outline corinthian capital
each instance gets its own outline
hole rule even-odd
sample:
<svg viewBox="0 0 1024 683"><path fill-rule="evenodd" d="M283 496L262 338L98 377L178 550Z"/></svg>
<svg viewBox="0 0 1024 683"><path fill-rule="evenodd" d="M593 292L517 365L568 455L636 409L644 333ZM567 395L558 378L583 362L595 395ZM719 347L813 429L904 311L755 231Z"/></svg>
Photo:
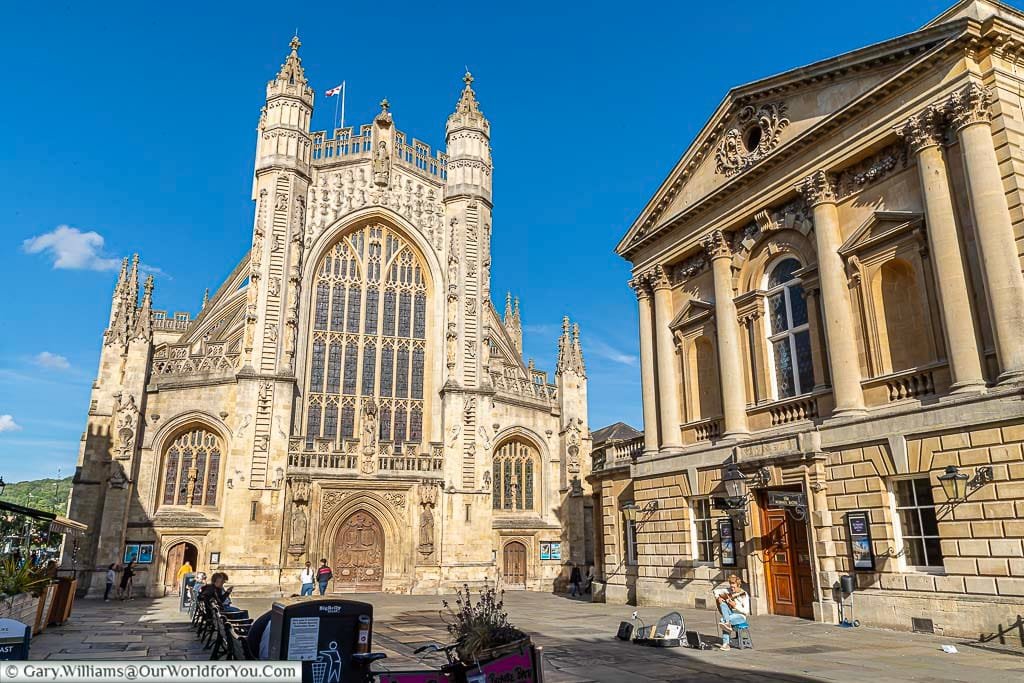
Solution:
<svg viewBox="0 0 1024 683"><path fill-rule="evenodd" d="M905 122L894 129L898 136L906 140L912 151L916 154L929 147L942 145L945 121L941 107L933 105L911 116Z"/></svg>
<svg viewBox="0 0 1024 683"><path fill-rule="evenodd" d="M712 260L720 258L732 258L732 250L728 240L721 230L715 230L704 239L703 245L708 258Z"/></svg>
<svg viewBox="0 0 1024 683"><path fill-rule="evenodd" d="M805 198L811 207L823 203L834 203L836 199L835 183L833 177L825 171L819 170L799 182L794 189Z"/></svg>
<svg viewBox="0 0 1024 683"><path fill-rule="evenodd" d="M649 298L651 294L647 274L643 273L638 275L629 281L628 284L634 291L639 301L640 300Z"/></svg>
<svg viewBox="0 0 1024 683"><path fill-rule="evenodd" d="M957 130L976 123L988 123L991 118L990 102L993 94L990 89L971 82L962 89L952 94L946 102L946 109L952 123Z"/></svg>
<svg viewBox="0 0 1024 683"><path fill-rule="evenodd" d="M668 271L663 266L659 265L649 271L649 275L651 286L653 290L669 289L671 286L671 282L668 275Z"/></svg>

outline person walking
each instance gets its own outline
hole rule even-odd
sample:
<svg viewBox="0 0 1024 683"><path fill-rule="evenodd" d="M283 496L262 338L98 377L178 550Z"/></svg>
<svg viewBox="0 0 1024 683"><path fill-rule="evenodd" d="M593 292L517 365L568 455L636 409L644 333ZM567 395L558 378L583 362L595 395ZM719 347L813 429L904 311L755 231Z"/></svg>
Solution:
<svg viewBox="0 0 1024 683"><path fill-rule="evenodd" d="M120 598L123 600L132 600L133 578L135 574L134 567L134 560L131 560L123 569L120 584Z"/></svg>
<svg viewBox="0 0 1024 683"><path fill-rule="evenodd" d="M179 569L176 576L176 592L180 591L183 580L187 574L195 572L189 560L186 560Z"/></svg>
<svg viewBox="0 0 1024 683"><path fill-rule="evenodd" d="M573 565L570 576L571 590L571 596L574 597L578 595L582 595L581 587L582 577L580 569L578 565Z"/></svg>
<svg viewBox="0 0 1024 683"><path fill-rule="evenodd" d="M585 576L584 591L585 594L592 594L593 587L593 583L595 578L595 572L593 564L588 564L587 571Z"/></svg>
<svg viewBox="0 0 1024 683"><path fill-rule="evenodd" d="M324 595L329 581L334 577L331 569L327 563L327 559L321 559L321 565L317 571L316 579L317 578L319 593L322 597Z"/></svg>
<svg viewBox="0 0 1024 683"><path fill-rule="evenodd" d="M309 561L307 561L303 570L300 574L300 582L301 586L300 593L301 596L312 596L314 588L314 580L316 575L313 570Z"/></svg>
<svg viewBox="0 0 1024 683"><path fill-rule="evenodd" d="M115 570L116 564L110 564L106 573L106 583L104 595L104 602L110 602L110 594L114 587L116 576L116 572Z"/></svg>

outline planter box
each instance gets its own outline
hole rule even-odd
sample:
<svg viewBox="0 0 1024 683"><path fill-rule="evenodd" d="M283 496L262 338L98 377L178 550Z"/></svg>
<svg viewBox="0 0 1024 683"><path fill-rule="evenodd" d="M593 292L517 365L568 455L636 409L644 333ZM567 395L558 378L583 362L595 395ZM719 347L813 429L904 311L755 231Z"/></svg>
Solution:
<svg viewBox="0 0 1024 683"><path fill-rule="evenodd" d="M50 583L42 588L37 604L37 609L33 629L33 636L44 631L49 622L49 617L50 609L56 592L57 584Z"/></svg>
<svg viewBox="0 0 1024 683"><path fill-rule="evenodd" d="M5 597L0 603L0 618L14 619L27 625L35 631L36 619L39 612L39 597L25 592L14 596Z"/></svg>

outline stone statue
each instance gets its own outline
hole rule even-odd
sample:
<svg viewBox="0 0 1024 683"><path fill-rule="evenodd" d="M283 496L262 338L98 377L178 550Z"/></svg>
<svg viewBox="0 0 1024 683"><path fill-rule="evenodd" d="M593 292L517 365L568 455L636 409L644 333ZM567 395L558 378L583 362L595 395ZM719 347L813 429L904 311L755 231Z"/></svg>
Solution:
<svg viewBox="0 0 1024 683"><path fill-rule="evenodd" d="M420 520L420 544L421 550L427 551L433 549L434 529L434 518L431 505L423 505Z"/></svg>
<svg viewBox="0 0 1024 683"><path fill-rule="evenodd" d="M290 546L304 546L307 527L307 518L302 506L297 505L292 507L291 522Z"/></svg>
<svg viewBox="0 0 1024 683"><path fill-rule="evenodd" d="M376 403L372 401L366 401L363 405L361 418L362 438L362 448L363 454L371 456L375 454L376 450L377 436L377 425L378 411Z"/></svg>
<svg viewBox="0 0 1024 683"><path fill-rule="evenodd" d="M390 177L391 163L387 148L386 141L380 140L374 154L372 170L373 174L373 183L379 186L388 186Z"/></svg>

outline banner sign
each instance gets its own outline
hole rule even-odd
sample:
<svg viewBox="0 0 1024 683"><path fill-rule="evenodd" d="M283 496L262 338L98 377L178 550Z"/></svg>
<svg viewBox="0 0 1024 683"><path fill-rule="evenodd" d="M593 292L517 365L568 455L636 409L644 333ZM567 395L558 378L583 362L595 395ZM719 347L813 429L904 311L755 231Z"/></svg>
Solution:
<svg viewBox="0 0 1024 683"><path fill-rule="evenodd" d="M807 507L807 502L805 494L801 493L778 491L767 491L767 507L772 508L801 507Z"/></svg>
<svg viewBox="0 0 1024 683"><path fill-rule="evenodd" d="M847 528L854 569L859 570L871 570L875 568L874 556L872 550L869 513L865 511L852 511L847 514Z"/></svg>

